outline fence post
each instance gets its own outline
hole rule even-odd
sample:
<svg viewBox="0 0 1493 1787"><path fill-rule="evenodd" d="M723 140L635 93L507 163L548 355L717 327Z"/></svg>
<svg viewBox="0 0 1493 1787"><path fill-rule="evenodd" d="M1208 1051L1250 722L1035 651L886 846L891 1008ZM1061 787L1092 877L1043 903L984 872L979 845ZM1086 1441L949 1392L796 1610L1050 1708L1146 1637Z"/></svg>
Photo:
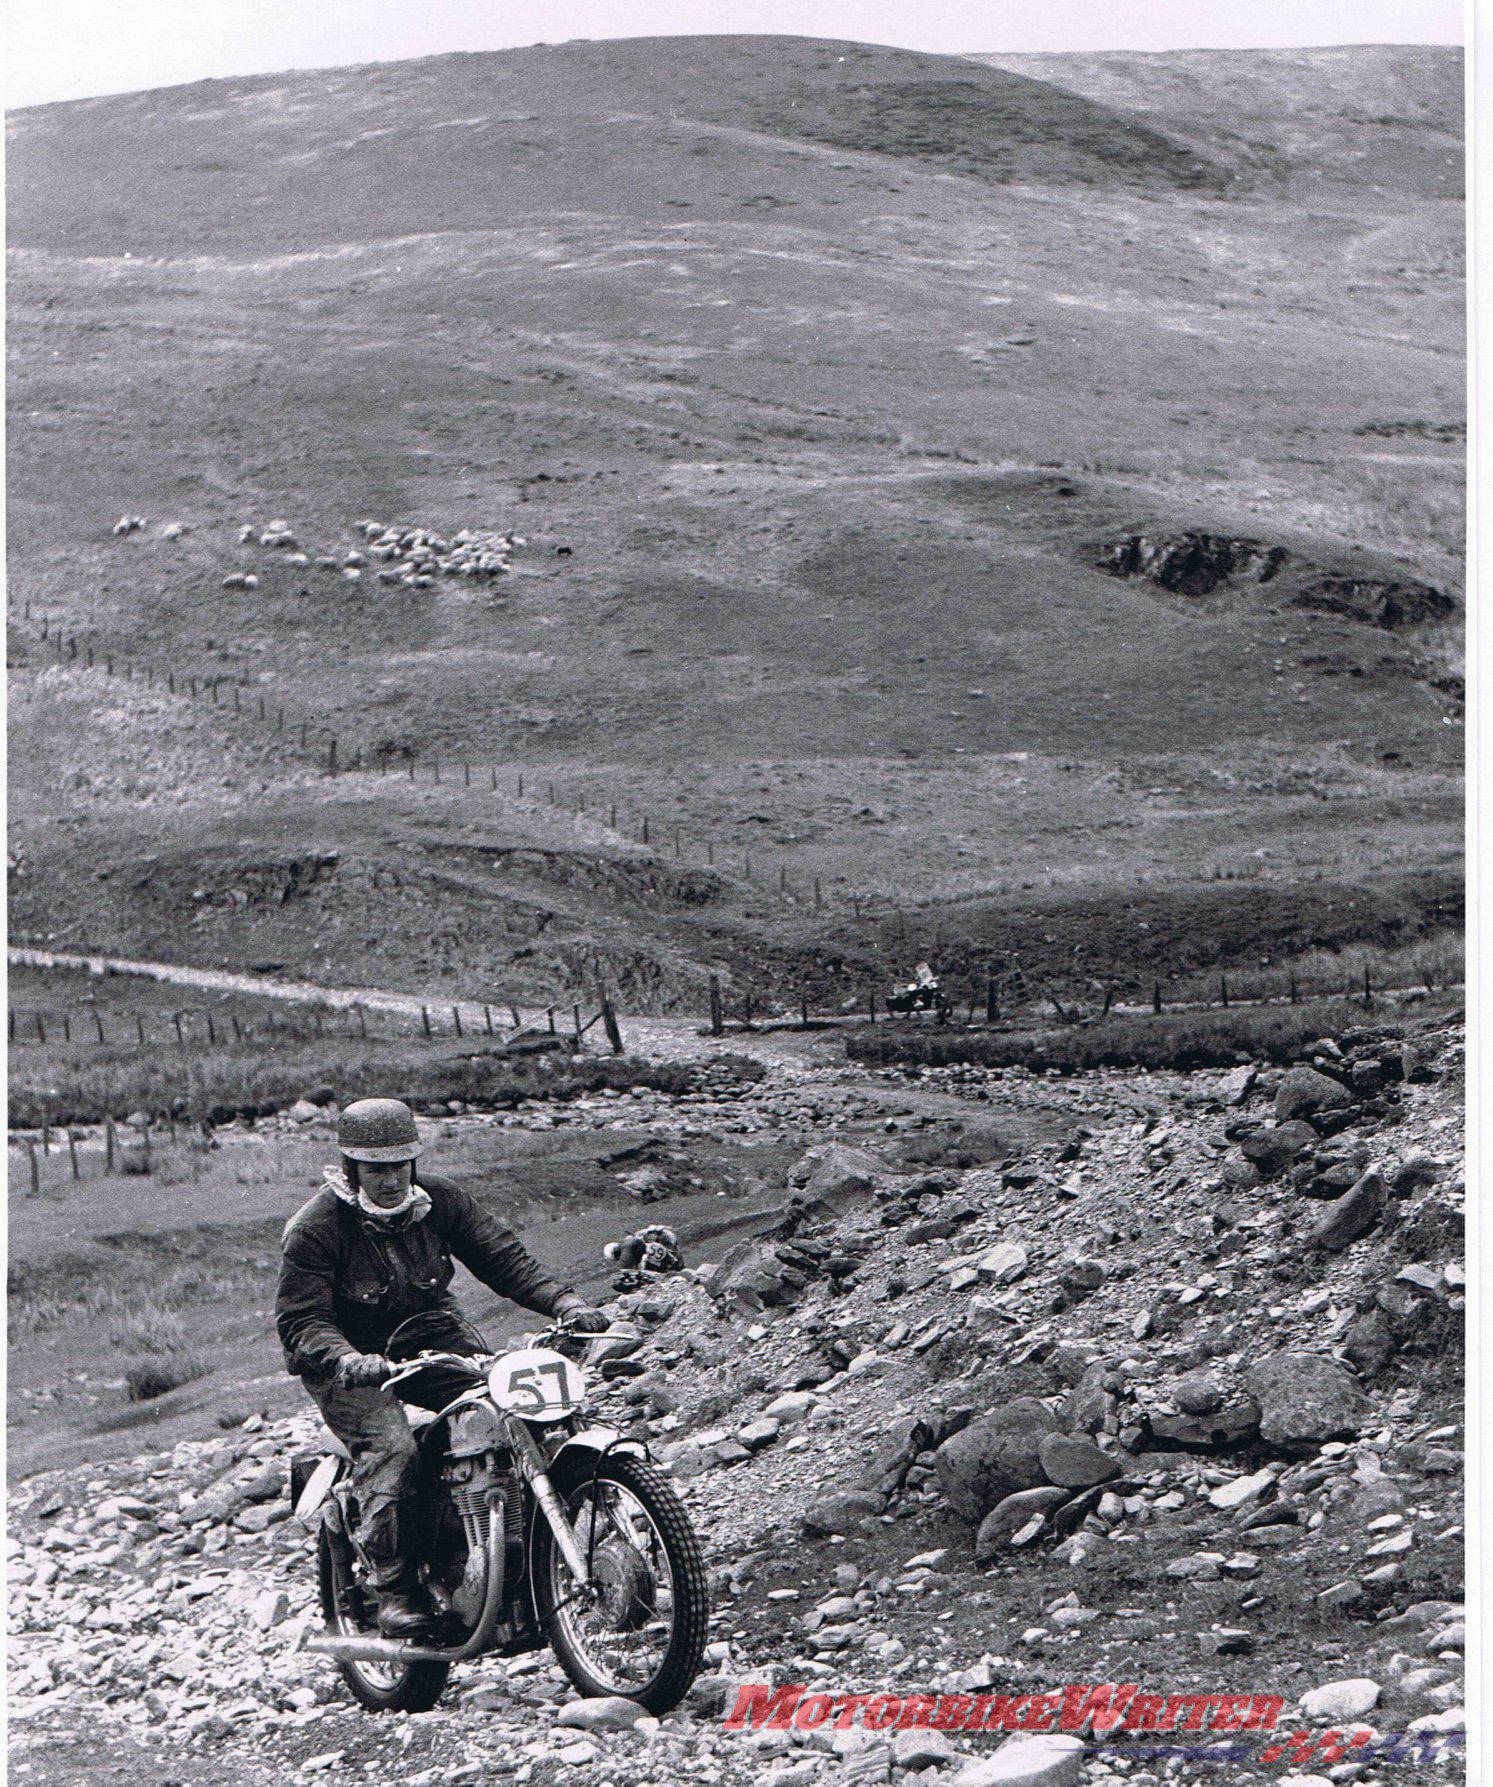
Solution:
<svg viewBox="0 0 1493 1787"><path fill-rule="evenodd" d="M182 1029L181 1017L180 1013L173 1013L173 1021L175 1028L177 1040L180 1046L184 1041Z"/></svg>
<svg viewBox="0 0 1493 1787"><path fill-rule="evenodd" d="M1220 976L1221 1005L1226 1010L1229 1006L1229 1002L1228 985L1226 976Z"/></svg>
<svg viewBox="0 0 1493 1787"><path fill-rule="evenodd" d="M137 1045L143 1048L145 1042L143 1019L138 1013L135 1020L137 1032Z"/></svg>
<svg viewBox="0 0 1493 1787"><path fill-rule="evenodd" d="M801 1028L807 1030L809 1023L809 1018L808 1001L806 993L801 995Z"/></svg>
<svg viewBox="0 0 1493 1787"><path fill-rule="evenodd" d="M523 1028L523 1020L518 1007L510 1002L509 1009L512 1019L513 1027L518 1030Z"/></svg>
<svg viewBox="0 0 1493 1787"><path fill-rule="evenodd" d="M334 777L338 774L337 747L337 741L334 735L329 743L328 764L328 773Z"/></svg>
<svg viewBox="0 0 1493 1787"><path fill-rule="evenodd" d="M517 778L517 797L520 799L524 798L525 785L523 773L519 772Z"/></svg>
<svg viewBox="0 0 1493 1787"><path fill-rule="evenodd" d="M572 1010L576 1044L578 1049L582 1042L583 1032L582 1027L581 1008L578 1003L573 1005Z"/></svg>
<svg viewBox="0 0 1493 1787"><path fill-rule="evenodd" d="M71 1043L71 1034L70 1017L68 1013L64 1011L62 1020L63 1026L63 1036L64 1042Z"/></svg>
<svg viewBox="0 0 1493 1787"><path fill-rule="evenodd" d="M43 1017L39 1010L35 1015L36 1019L36 1025L39 1043L45 1044L47 1040Z"/></svg>
<svg viewBox="0 0 1493 1787"><path fill-rule="evenodd" d="M243 1043L243 1033L240 1021L236 1014L230 1014L231 1022L236 1042Z"/></svg>
<svg viewBox="0 0 1493 1787"><path fill-rule="evenodd" d="M463 762L464 784L465 787L470 788L471 784L471 780L470 767L469 763Z"/></svg>
<svg viewBox="0 0 1493 1787"><path fill-rule="evenodd" d="M105 1134L106 1173L111 1174L114 1169L117 1146L117 1134L114 1119L111 1115L106 1117L104 1126Z"/></svg>
<svg viewBox="0 0 1493 1787"><path fill-rule="evenodd" d="M718 975L712 973L709 979L710 1013L710 1032L714 1037L723 1034L723 1013L721 988Z"/></svg>
<svg viewBox="0 0 1493 1787"><path fill-rule="evenodd" d="M1162 1011L1162 997L1159 982L1154 982L1152 1000L1153 1012L1159 1016Z"/></svg>
<svg viewBox="0 0 1493 1787"><path fill-rule="evenodd" d="M98 1044L103 1045L106 1040L104 1027L101 1014L96 1009L94 1013Z"/></svg>
<svg viewBox="0 0 1493 1787"><path fill-rule="evenodd" d="M820 878L816 876L814 879L814 901L816 910L821 909L822 905L821 883Z"/></svg>
<svg viewBox="0 0 1493 1787"><path fill-rule="evenodd" d="M646 845L650 842L649 819L645 815L642 821L641 838L641 842Z"/></svg>
<svg viewBox="0 0 1493 1787"><path fill-rule="evenodd" d="M490 1036L494 1034L494 1030L491 1007L484 1003L483 1010L486 1033Z"/></svg>
<svg viewBox="0 0 1493 1787"><path fill-rule="evenodd" d="M605 985L599 988L603 1026L610 1046L614 1055L622 1055L624 1051L623 1041L615 1012Z"/></svg>
<svg viewBox="0 0 1493 1787"><path fill-rule="evenodd" d="M207 1016L208 1038L210 1047L215 1047L217 1040L212 1014L209 1012Z"/></svg>
<svg viewBox="0 0 1493 1787"><path fill-rule="evenodd" d="M366 1013L360 1002L354 1008L359 1025L360 1038L367 1039Z"/></svg>
<svg viewBox="0 0 1493 1787"><path fill-rule="evenodd" d="M550 1034L556 1034L555 1010L552 1005L546 1009L546 1014L548 1030Z"/></svg>
<svg viewBox="0 0 1493 1787"><path fill-rule="evenodd" d="M987 974L985 1018L987 1023L994 1024L999 1021L999 1009L997 991L997 982L994 974Z"/></svg>
<svg viewBox="0 0 1493 1787"><path fill-rule="evenodd" d="M497 792L497 783L496 768L490 769L490 779L491 787L490 791Z"/></svg>
<svg viewBox="0 0 1493 1787"><path fill-rule="evenodd" d="M30 1192L33 1197L39 1195L40 1187L40 1175L35 1143L28 1138L25 1143L28 1159Z"/></svg>
<svg viewBox="0 0 1493 1787"><path fill-rule="evenodd" d="M432 1033L428 1008L422 1005L421 1010L421 1015L424 1037L429 1038Z"/></svg>
<svg viewBox="0 0 1493 1787"><path fill-rule="evenodd" d="M786 893L787 887L786 865L780 865L780 870L779 883L780 893Z"/></svg>
<svg viewBox="0 0 1493 1787"><path fill-rule="evenodd" d="M1371 1008L1372 1000L1370 969L1366 964L1363 973L1363 1001L1365 1009Z"/></svg>
<svg viewBox="0 0 1493 1787"><path fill-rule="evenodd" d="M452 1011L455 1034L458 1038L462 1038L463 1034L459 1005L453 1005Z"/></svg>
<svg viewBox="0 0 1493 1787"><path fill-rule="evenodd" d="M69 1125L66 1132L72 1179L76 1181L80 1179L81 1175L74 1134L72 1129Z"/></svg>

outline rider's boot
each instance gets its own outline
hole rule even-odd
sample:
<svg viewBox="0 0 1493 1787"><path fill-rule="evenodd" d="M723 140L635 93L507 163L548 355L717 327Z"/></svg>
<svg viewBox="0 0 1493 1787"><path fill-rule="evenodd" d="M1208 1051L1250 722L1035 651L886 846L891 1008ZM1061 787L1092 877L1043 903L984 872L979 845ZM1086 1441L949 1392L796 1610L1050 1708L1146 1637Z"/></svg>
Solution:
<svg viewBox="0 0 1493 1787"><path fill-rule="evenodd" d="M417 1525L413 1504L397 1503L382 1510L370 1524L363 1541L370 1568L370 1585L377 1594L379 1632L386 1637L403 1639L427 1636L431 1629L431 1610L418 1578L413 1540Z"/></svg>

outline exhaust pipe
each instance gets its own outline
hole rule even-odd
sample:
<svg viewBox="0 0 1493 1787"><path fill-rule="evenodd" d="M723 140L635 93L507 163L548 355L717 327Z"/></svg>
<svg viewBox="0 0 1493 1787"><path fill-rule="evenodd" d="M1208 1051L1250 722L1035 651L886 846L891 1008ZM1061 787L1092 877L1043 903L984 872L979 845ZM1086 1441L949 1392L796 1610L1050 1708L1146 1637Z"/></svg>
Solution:
<svg viewBox="0 0 1493 1787"><path fill-rule="evenodd" d="M302 1646L305 1651L331 1657L338 1661L383 1663L389 1665L404 1665L419 1662L449 1662L460 1658L464 1647L440 1647L370 1635L347 1635L330 1632L308 1634Z"/></svg>

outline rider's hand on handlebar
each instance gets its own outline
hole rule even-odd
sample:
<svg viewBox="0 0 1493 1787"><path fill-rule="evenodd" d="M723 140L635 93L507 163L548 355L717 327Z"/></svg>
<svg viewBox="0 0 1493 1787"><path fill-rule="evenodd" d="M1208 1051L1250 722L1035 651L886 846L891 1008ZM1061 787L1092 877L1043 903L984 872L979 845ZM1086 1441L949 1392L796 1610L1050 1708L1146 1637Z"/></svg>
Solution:
<svg viewBox="0 0 1493 1787"><path fill-rule="evenodd" d="M596 1334L606 1332L611 1326L610 1318L602 1311L588 1306L578 1300L573 1304L565 1304L555 1312L556 1323L563 1329L580 1334Z"/></svg>
<svg viewBox="0 0 1493 1787"><path fill-rule="evenodd" d="M354 1353L343 1357L339 1362L337 1370L337 1380L342 1386L351 1388L378 1387L397 1369L387 1358L379 1354Z"/></svg>

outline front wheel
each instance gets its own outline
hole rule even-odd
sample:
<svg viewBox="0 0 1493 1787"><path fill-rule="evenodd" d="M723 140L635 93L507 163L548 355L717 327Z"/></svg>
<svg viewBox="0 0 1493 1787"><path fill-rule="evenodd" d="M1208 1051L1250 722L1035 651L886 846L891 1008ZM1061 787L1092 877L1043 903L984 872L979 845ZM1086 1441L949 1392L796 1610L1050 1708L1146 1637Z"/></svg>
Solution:
<svg viewBox="0 0 1493 1787"><path fill-rule="evenodd" d="M353 1697L369 1711L418 1713L432 1709L440 1699L449 1675L449 1664L429 1662L403 1664L339 1661L337 1668ZM363 1636L377 1634L374 1595L359 1582L356 1556L347 1538L322 1524L318 1538L318 1578L322 1613L328 1630L348 1636Z"/></svg>
<svg viewBox="0 0 1493 1787"><path fill-rule="evenodd" d="M575 1581L541 1512L535 1534L533 1577L538 1610L559 1661L574 1686L586 1697L623 1696L662 1716L680 1703L698 1673L707 1636L709 1604L705 1565L699 1542L677 1493L653 1464L633 1454L618 1452L604 1457L593 1474L589 1457L561 1462L553 1479L583 1554L590 1558L595 1588L590 1595Z"/></svg>

